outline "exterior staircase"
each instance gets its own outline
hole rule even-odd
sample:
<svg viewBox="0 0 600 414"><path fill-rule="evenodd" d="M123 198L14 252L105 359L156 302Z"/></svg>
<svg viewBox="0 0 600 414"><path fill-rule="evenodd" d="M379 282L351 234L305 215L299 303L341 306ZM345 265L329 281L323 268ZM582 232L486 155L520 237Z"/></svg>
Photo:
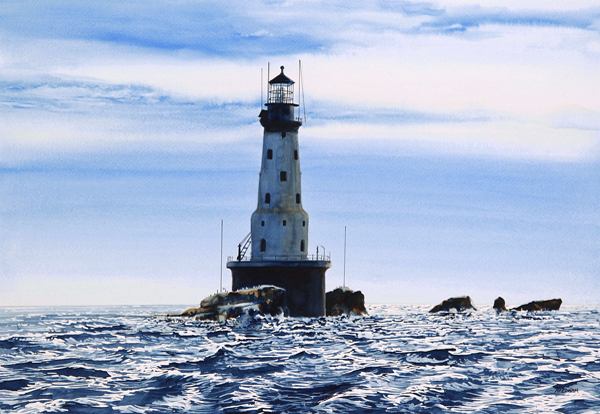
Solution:
<svg viewBox="0 0 600 414"><path fill-rule="evenodd" d="M251 232L249 232L240 243L238 246L238 252L237 261L241 261L244 257L251 244Z"/></svg>

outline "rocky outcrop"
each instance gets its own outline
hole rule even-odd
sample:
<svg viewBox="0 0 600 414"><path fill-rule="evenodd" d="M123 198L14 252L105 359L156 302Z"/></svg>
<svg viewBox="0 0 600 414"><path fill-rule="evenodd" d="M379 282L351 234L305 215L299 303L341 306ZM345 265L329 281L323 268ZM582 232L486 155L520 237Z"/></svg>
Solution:
<svg viewBox="0 0 600 414"><path fill-rule="evenodd" d="M454 309L459 312L469 309L473 309L476 310L472 304L469 296L464 296L462 297L458 297L450 298L435 306L428 312L432 313L441 312L441 311L448 312L452 309Z"/></svg>
<svg viewBox="0 0 600 414"><path fill-rule="evenodd" d="M243 289L232 292L223 292L212 295L202 300L200 307L188 309L179 315L168 315L172 316L194 317L198 320L205 320L224 321L232 318L236 318L244 314L253 315L259 313L266 314L274 316L282 313L285 315L289 314L286 304L285 297L286 292L282 288L270 285L264 285L251 288Z"/></svg>
<svg viewBox="0 0 600 414"><path fill-rule="evenodd" d="M559 310L563 300L559 299L555 299L540 301L534 301L518 307L511 309L518 311L548 311Z"/></svg>
<svg viewBox="0 0 600 414"><path fill-rule="evenodd" d="M506 311L507 311L505 301L502 297L498 297L494 302L493 307L497 312Z"/></svg>
<svg viewBox="0 0 600 414"><path fill-rule="evenodd" d="M345 287L342 287L326 293L326 315L329 316L354 315L366 315L368 314L365 307L364 296L360 290L355 292L350 289Z"/></svg>

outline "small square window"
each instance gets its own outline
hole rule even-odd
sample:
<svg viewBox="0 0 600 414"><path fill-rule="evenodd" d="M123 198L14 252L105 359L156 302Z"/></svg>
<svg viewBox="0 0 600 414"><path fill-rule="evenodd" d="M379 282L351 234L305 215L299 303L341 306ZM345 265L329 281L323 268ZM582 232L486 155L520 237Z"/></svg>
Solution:
<svg viewBox="0 0 600 414"><path fill-rule="evenodd" d="M285 138L286 136L286 132L282 132L282 138Z"/></svg>
<svg viewBox="0 0 600 414"><path fill-rule="evenodd" d="M272 159L273 157L273 153L272 149L268 149L267 152L267 159Z"/></svg>
<svg viewBox="0 0 600 414"><path fill-rule="evenodd" d="M287 181L287 175L286 171L281 171L280 174L280 181L282 182Z"/></svg>
<svg viewBox="0 0 600 414"><path fill-rule="evenodd" d="M263 221L261 221L261 226L263 226L264 228L265 222Z"/></svg>
<svg viewBox="0 0 600 414"><path fill-rule="evenodd" d="M305 227L305 221L303 221L302 224L303 227Z"/></svg>
<svg viewBox="0 0 600 414"><path fill-rule="evenodd" d="M294 150L294 159L297 160L298 160L298 150Z"/></svg>
<svg viewBox="0 0 600 414"><path fill-rule="evenodd" d="M283 226L286 226L286 220L283 220Z"/></svg>

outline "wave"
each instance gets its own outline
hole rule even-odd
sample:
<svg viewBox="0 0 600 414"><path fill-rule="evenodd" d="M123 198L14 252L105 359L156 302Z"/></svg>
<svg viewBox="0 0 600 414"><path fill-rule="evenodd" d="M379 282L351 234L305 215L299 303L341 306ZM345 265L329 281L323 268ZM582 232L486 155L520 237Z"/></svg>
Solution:
<svg viewBox="0 0 600 414"><path fill-rule="evenodd" d="M21 413L40 412L60 412L111 413L115 412L180 413L284 412L289 413L370 413L389 412L468 413L594 412L600 404L600 334L597 309L588 309L530 314L520 312L501 314L485 310L468 314L431 315L416 306L370 306L368 317L311 318L249 317L220 323L150 317L160 312L155 308L108 308L24 311L5 307L0 314L0 411Z"/></svg>

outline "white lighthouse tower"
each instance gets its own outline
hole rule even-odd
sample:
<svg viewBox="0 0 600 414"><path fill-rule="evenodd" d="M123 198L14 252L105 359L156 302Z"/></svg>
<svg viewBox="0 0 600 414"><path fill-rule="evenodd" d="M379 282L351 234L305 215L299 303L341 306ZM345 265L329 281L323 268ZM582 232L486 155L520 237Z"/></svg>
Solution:
<svg viewBox="0 0 600 414"><path fill-rule="evenodd" d="M226 266L232 270L232 290L265 284L275 285L286 289L286 299L291 316L325 316L325 272L332 265L328 257L308 255L308 214L302 209L301 175L299 158L298 131L303 122L295 116L294 82L284 74L284 69L281 65L281 73L269 81L266 109L261 109L259 117L264 130L261 168L259 178L257 210L251 216L251 233L239 244L237 260L229 260ZM251 253L246 252L251 245Z"/></svg>
<svg viewBox="0 0 600 414"><path fill-rule="evenodd" d="M308 214L302 209L301 180L298 141L298 130L302 122L294 116L294 110L298 105L293 102L293 94L294 82L283 73L285 67L281 66L281 73L269 82L268 98L266 105L268 109L261 111L260 118L264 129L262 158L258 194L258 206L251 219L252 253L253 260L302 260L307 258L308 232Z"/></svg>

